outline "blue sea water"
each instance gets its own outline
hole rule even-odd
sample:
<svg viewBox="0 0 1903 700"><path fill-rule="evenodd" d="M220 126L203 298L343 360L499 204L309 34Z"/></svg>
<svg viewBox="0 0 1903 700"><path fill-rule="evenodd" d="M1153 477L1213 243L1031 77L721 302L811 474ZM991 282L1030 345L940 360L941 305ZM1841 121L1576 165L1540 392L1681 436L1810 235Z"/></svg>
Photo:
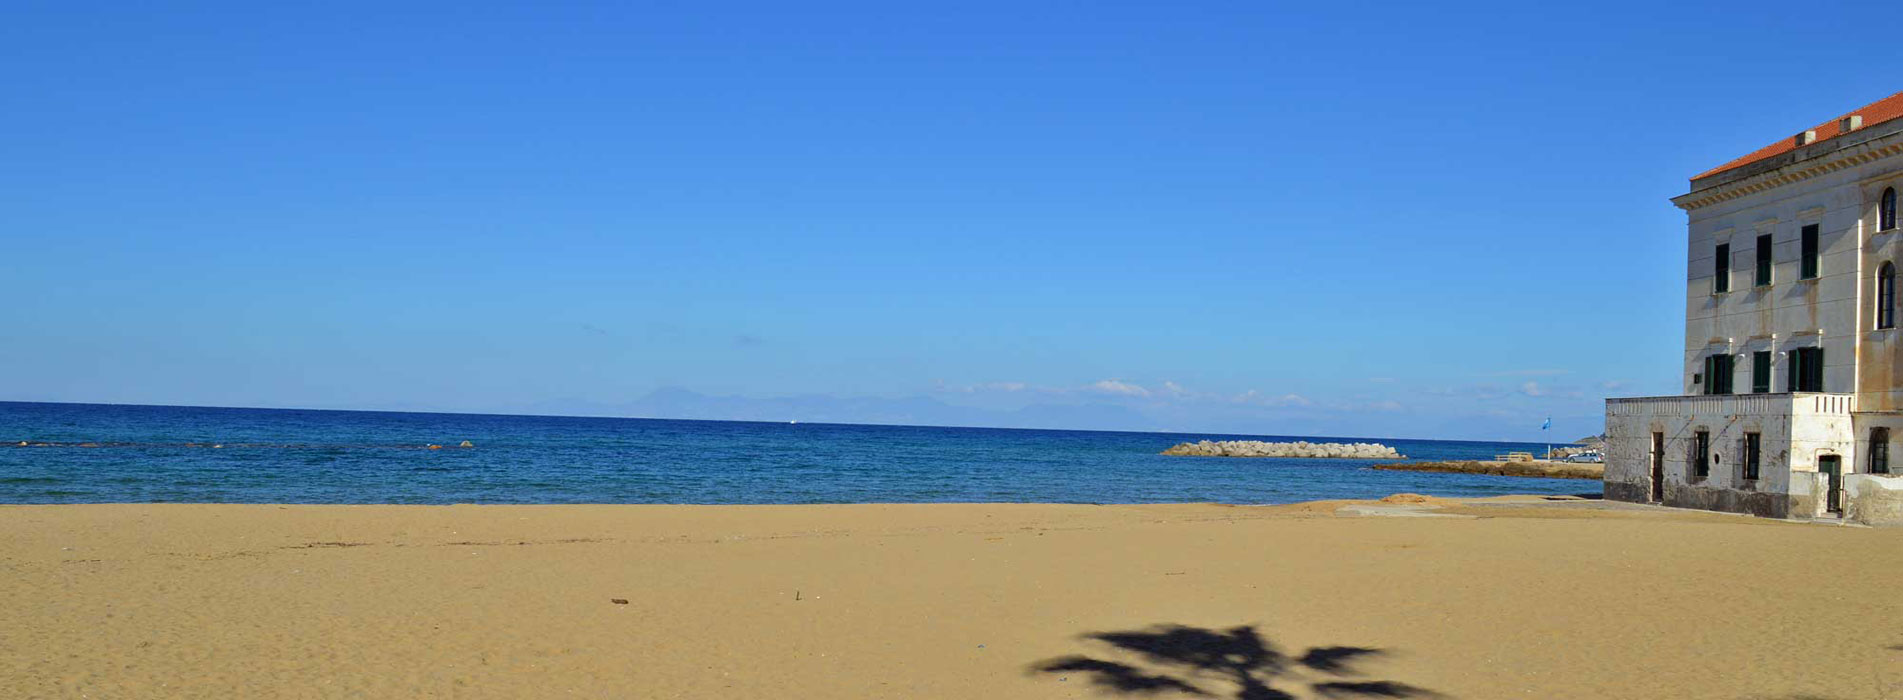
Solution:
<svg viewBox="0 0 1903 700"><path fill-rule="evenodd" d="M1375 498L1402 491L1454 497L1516 493L1565 494L1598 492L1597 482L1370 470L1373 461L1167 457L1157 453L1178 442L1205 439L1380 441L1417 460L1486 458L1509 451L1543 449L1526 443L740 422L604 418L0 402L0 503L183 502L292 503L671 503L702 504L914 502L1034 502L1113 503L1213 501L1248 504L1283 503L1328 498Z"/></svg>

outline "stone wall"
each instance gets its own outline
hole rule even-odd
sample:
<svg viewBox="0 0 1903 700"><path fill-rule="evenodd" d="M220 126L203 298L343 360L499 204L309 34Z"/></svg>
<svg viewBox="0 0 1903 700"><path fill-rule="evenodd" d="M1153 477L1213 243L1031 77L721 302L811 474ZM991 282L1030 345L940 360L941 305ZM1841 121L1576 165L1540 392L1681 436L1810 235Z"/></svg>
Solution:
<svg viewBox="0 0 1903 700"><path fill-rule="evenodd" d="M1844 480L1844 505L1846 518L1854 522L1876 526L1903 526L1903 476L1858 473L1847 475Z"/></svg>

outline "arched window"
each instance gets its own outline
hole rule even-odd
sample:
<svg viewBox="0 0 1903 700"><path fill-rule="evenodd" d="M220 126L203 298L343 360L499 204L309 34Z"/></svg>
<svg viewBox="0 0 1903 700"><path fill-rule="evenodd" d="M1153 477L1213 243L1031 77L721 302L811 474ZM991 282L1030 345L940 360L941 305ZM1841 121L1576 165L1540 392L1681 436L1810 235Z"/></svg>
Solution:
<svg viewBox="0 0 1903 700"><path fill-rule="evenodd" d="M1879 205L1879 222L1878 230L1887 231L1897 227L1897 193L1894 187L1885 189L1880 198Z"/></svg>
<svg viewBox="0 0 1903 700"><path fill-rule="evenodd" d="M1895 266L1886 260L1880 268L1877 281L1876 298L1876 328L1881 329L1894 328L1895 314L1895 301L1896 283Z"/></svg>

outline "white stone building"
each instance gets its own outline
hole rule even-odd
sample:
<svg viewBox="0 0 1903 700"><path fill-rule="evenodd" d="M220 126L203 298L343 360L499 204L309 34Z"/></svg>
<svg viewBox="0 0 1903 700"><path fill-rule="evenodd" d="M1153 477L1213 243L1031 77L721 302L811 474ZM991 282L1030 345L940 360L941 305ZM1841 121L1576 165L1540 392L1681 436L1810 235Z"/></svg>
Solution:
<svg viewBox="0 0 1903 700"><path fill-rule="evenodd" d="M1898 231L1897 198L1903 187L1903 92L1794 135L1692 178L1689 192L1671 200L1689 215L1683 396L1608 399L1605 492L1608 499L1796 518L1846 517L1866 522L1903 522L1903 476L1903 464L1891 465L1892 442L1903 437L1903 332L1896 328L1896 268L1903 263L1903 231Z"/></svg>

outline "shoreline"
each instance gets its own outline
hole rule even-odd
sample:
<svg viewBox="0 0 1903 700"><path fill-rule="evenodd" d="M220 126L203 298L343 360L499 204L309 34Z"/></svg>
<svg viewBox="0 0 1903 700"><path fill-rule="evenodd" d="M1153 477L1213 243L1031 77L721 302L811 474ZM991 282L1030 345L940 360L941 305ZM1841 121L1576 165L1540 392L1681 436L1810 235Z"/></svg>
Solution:
<svg viewBox="0 0 1903 700"><path fill-rule="evenodd" d="M1044 670L1079 655L1193 680L1220 697L1236 690L1182 669L1159 668L1090 634L1185 634L1234 641L1249 635L1294 659L1315 648L1366 648L1343 681L1383 682L1454 697L1638 697L1871 696L1871 680L1903 684L1899 603L1882 596L1788 596L1821 580L1903 580L1903 531L1813 526L1563 497L1395 498L1259 506L1211 504L477 505L82 504L0 506L0 593L17 603L0 608L0 697L460 696L491 697L1109 697L1089 670ZM1298 697L1333 673L1310 667L1268 681ZM1827 656L1764 654L1766 641L1844 650Z"/></svg>

